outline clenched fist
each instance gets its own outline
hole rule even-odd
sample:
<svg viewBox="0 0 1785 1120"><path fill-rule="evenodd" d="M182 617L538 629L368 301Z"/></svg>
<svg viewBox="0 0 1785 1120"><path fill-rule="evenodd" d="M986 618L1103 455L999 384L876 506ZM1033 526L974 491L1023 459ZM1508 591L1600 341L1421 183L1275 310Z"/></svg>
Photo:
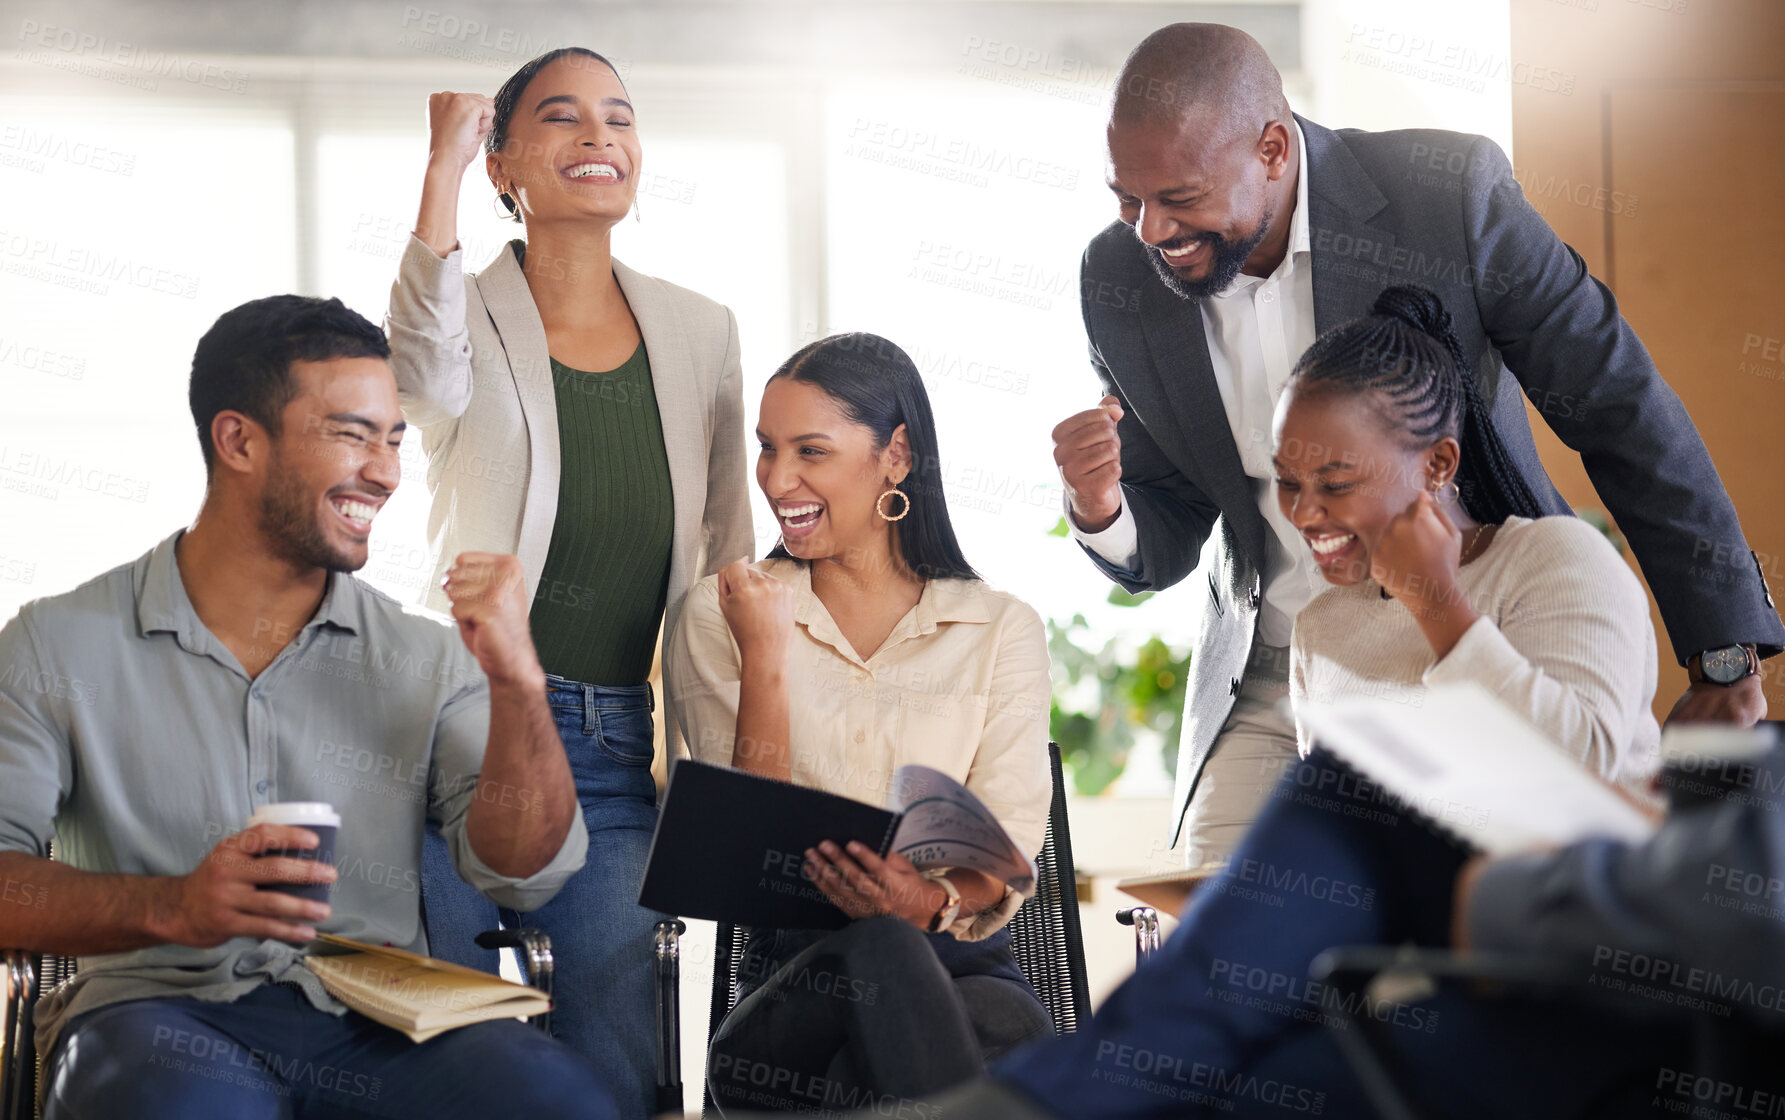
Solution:
<svg viewBox="0 0 1785 1120"><path fill-rule="evenodd" d="M746 560L739 559L720 570L717 576L717 589L721 613L739 646L741 659L747 664L768 665L783 662L791 645L794 627L794 592L791 586L774 577L751 568Z"/></svg>
<svg viewBox="0 0 1785 1120"><path fill-rule="evenodd" d="M1055 443L1054 458L1059 468L1070 505L1072 520L1084 532L1100 532L1114 523L1121 509L1121 446L1116 423L1125 415L1120 400L1113 395L1104 397L1096 408L1075 414L1056 426L1051 435Z"/></svg>
<svg viewBox="0 0 1785 1120"><path fill-rule="evenodd" d="M472 162L493 126L494 103L492 98L475 93L439 92L429 96L430 159L461 172Z"/></svg>
<svg viewBox="0 0 1785 1120"><path fill-rule="evenodd" d="M1398 599L1440 609L1457 603L1461 594L1457 584L1462 542L1461 531L1439 507L1430 493L1420 492L1408 507L1389 521L1370 554L1371 578Z"/></svg>
<svg viewBox="0 0 1785 1120"><path fill-rule="evenodd" d="M458 555L443 584L462 638L491 683L544 687L544 676L529 631L529 608L522 565L515 555L469 552Z"/></svg>

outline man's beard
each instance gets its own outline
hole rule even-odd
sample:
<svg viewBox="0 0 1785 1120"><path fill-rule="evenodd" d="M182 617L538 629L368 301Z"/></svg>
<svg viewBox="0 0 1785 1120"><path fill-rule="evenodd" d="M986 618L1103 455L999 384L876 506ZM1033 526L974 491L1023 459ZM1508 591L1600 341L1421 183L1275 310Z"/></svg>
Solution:
<svg viewBox="0 0 1785 1120"><path fill-rule="evenodd" d="M320 568L332 572L353 572L364 566L365 557L356 558L334 547L325 536L307 494L300 488L295 475L275 468L261 500L258 526L276 555L297 567Z"/></svg>
<svg viewBox="0 0 1785 1120"><path fill-rule="evenodd" d="M1218 294L1227 288L1240 273L1246 261L1263 241L1270 227L1273 212L1267 211L1252 234L1237 240L1226 239L1211 233L1169 244L1171 249L1181 249L1197 240L1209 241L1212 250L1210 270L1203 280L1186 280L1173 271L1158 248L1142 243L1146 257L1165 286L1180 297L1188 300L1199 301Z"/></svg>

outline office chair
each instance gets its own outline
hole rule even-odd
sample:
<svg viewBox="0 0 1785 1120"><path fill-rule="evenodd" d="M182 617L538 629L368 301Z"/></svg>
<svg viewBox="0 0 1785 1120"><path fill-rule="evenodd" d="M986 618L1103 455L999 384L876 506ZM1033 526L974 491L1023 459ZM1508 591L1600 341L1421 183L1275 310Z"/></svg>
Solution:
<svg viewBox="0 0 1785 1120"><path fill-rule="evenodd" d="M1048 744L1053 793L1045 842L1037 861L1036 890L1009 922L1014 957L1048 1012L1057 1034L1073 1033L1089 1015L1089 997L1064 784L1058 745ZM683 1088L679 1063L679 1021L677 1009L677 939L686 928L678 921L658 924L659 1036L658 1109L680 1113L683 1108ZM708 1036L709 1040L737 1001L739 969L748 930L721 923L716 934L714 974ZM709 1088L703 1094L703 1116L717 1115Z"/></svg>

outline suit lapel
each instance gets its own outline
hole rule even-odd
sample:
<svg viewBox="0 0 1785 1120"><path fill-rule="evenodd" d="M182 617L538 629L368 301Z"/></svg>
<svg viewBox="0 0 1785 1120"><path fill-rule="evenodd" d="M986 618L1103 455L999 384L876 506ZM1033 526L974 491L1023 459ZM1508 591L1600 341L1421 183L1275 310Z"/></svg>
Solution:
<svg viewBox="0 0 1785 1120"><path fill-rule="evenodd" d="M502 344L528 432L528 473L516 551L527 573L542 572L555 522L560 473L560 449L554 382L551 372L549 351L543 325L520 266L507 243L474 279ZM530 600L536 587L528 588Z"/></svg>
<svg viewBox="0 0 1785 1120"><path fill-rule="evenodd" d="M1394 259L1395 237L1392 231L1370 225L1368 221L1388 204L1386 198L1367 175L1336 132L1299 117L1312 173L1309 182L1309 228L1316 333L1323 333L1367 313L1381 290L1393 281L1391 264Z"/></svg>
<svg viewBox="0 0 1785 1120"><path fill-rule="evenodd" d="M711 440L708 426L711 411L707 406L716 388L702 383L686 330L680 320L670 292L663 283L614 260L613 270L645 341L664 440L672 490L674 537L671 553L670 587L687 587L698 574L685 569L699 551L698 545L705 504L707 461ZM694 548L682 547L688 541L696 542Z"/></svg>
<svg viewBox="0 0 1785 1120"><path fill-rule="evenodd" d="M1130 391L1130 401L1149 430L1155 430L1163 416L1176 430L1180 438L1160 446L1175 446L1187 452L1194 463L1200 488L1226 512L1252 507L1250 488L1232 436L1231 425L1213 373L1204 321L1198 303L1178 297L1159 283L1143 288L1141 319L1155 377L1153 392L1139 399Z"/></svg>

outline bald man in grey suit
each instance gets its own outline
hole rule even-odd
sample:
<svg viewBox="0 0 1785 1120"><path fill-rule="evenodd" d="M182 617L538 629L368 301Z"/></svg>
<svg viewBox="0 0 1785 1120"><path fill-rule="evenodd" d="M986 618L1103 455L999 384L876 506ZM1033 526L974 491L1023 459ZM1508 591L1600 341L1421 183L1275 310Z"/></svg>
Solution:
<svg viewBox="0 0 1785 1120"><path fill-rule="evenodd" d="M1304 541L1277 509L1270 463L1271 412L1293 365L1318 333L1363 314L1387 284L1413 282L1437 291L1450 312L1495 425L1539 502L1555 515L1571 512L1542 469L1525 415L1524 398L1583 460L1593 484L1631 546L1659 603L1674 650L1695 680L1672 716L1750 724L1766 713L1757 664L1785 646L1785 631L1702 439L1606 289L1526 202L1502 151L1487 138L1435 130L1333 131L1290 112L1278 74L1260 45L1235 28L1177 23L1152 34L1132 53L1119 76L1108 129L1109 176L1122 216L1093 240L1082 257L1081 300L1092 362L1105 396L1098 407L1066 419L1053 431L1074 533L1099 569L1131 592L1166 588L1202 571L1209 596L1194 647L1170 832L1191 866L1224 860L1295 752L1293 729L1274 704L1286 693L1286 649L1296 612L1324 588Z"/></svg>

